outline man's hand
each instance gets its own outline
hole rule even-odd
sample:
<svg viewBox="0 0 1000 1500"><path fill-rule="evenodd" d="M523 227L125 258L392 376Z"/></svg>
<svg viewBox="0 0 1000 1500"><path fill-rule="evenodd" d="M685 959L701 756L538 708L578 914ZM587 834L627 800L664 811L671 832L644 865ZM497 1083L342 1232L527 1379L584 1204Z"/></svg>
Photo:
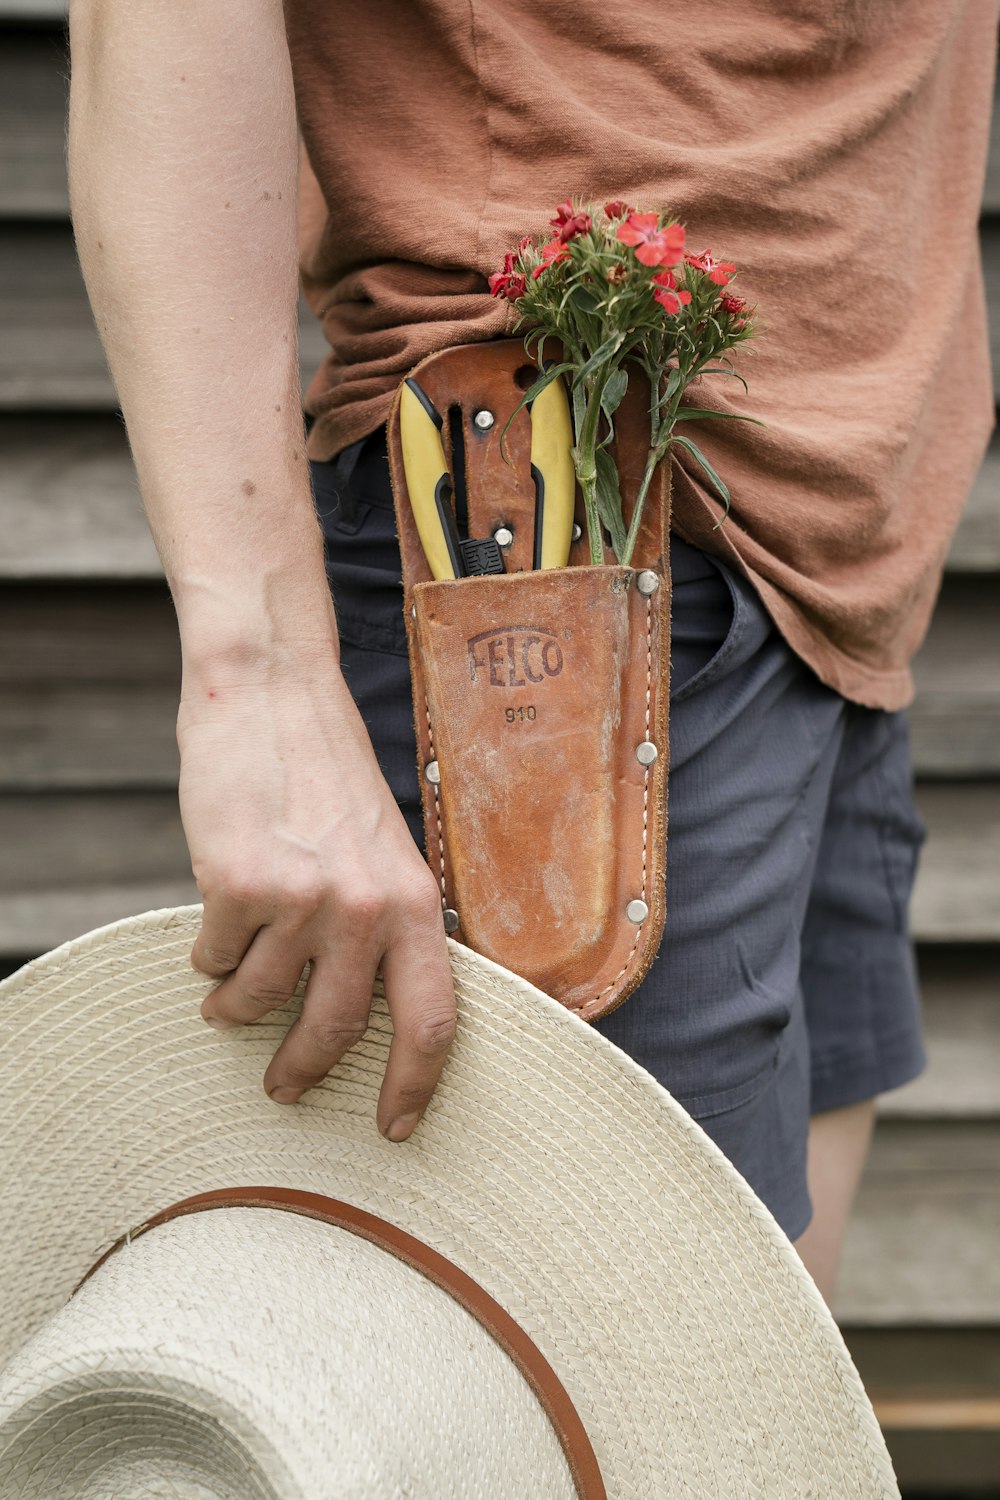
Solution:
<svg viewBox="0 0 1000 1500"><path fill-rule="evenodd" d="M183 697L178 722L181 763L180 801L193 867L204 902L204 922L191 956L196 969L223 980L203 1001L202 1016L216 1027L252 1022L288 1002L306 965L310 964L302 1014L289 1030L265 1073L264 1086L276 1103L291 1103L320 1080L367 1028L374 971L381 966L394 1033L377 1112L378 1129L395 1141L409 1136L437 1085L455 1030L455 1003L438 890L379 771L365 729L333 660L328 666L243 685L200 688Z"/></svg>

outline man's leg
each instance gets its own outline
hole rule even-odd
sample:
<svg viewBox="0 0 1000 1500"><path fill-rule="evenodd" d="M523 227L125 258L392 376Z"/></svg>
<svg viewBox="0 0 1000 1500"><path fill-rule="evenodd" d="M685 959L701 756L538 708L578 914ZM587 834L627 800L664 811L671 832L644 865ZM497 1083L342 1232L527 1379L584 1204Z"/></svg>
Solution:
<svg viewBox="0 0 1000 1500"><path fill-rule="evenodd" d="M793 1243L827 1303L832 1306L849 1217L869 1151L876 1112L875 1098L812 1115L810 1122L807 1151L807 1178L814 1216L805 1231Z"/></svg>

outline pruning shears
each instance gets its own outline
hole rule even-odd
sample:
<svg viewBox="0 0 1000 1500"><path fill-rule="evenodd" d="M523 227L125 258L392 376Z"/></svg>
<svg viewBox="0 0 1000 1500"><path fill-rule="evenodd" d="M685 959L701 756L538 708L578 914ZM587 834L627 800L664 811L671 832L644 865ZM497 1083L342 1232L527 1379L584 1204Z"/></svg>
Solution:
<svg viewBox="0 0 1000 1500"><path fill-rule="evenodd" d="M458 578L477 573L503 571L502 555L494 540L459 539L453 507L453 487L442 440L444 418L414 377L404 380L400 404L400 432L406 485L423 551L434 579ZM572 457L573 436L568 400L561 377L555 377L529 405L531 420L531 473L535 488L533 569L566 566L572 540L575 499L575 472Z"/></svg>

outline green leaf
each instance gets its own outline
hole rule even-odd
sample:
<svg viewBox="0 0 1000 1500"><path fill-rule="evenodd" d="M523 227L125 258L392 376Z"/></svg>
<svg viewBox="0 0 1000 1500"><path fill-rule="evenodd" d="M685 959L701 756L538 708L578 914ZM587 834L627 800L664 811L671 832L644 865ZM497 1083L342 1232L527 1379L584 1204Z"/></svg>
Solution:
<svg viewBox="0 0 1000 1500"><path fill-rule="evenodd" d="M745 379L733 369L728 366L719 366L717 367L705 367L696 371L695 377L705 374L719 373L723 373L737 379L743 385L745 390L749 393L749 388Z"/></svg>
<svg viewBox="0 0 1000 1500"><path fill-rule="evenodd" d="M766 426L767 424L763 421L744 414L723 412L705 409L679 407L675 415L675 421L690 419L716 418L748 421L757 425Z"/></svg>
<svg viewBox="0 0 1000 1500"><path fill-rule="evenodd" d="M627 335L619 330L604 342L577 372L573 381L574 387L583 384L587 377L608 363L622 345Z"/></svg>
<svg viewBox="0 0 1000 1500"><path fill-rule="evenodd" d="M622 512L623 508L617 467L610 453L605 448L598 448L595 454L597 469L596 490L597 508L602 524L607 528L616 557L620 558L624 550L627 534Z"/></svg>
<svg viewBox="0 0 1000 1500"><path fill-rule="evenodd" d="M678 367L674 367L669 372L663 392L660 396L658 401L658 405L662 406L667 404L673 397L681 380L681 371Z"/></svg>
<svg viewBox="0 0 1000 1500"><path fill-rule="evenodd" d="M500 448L501 456L505 462L510 462L504 450L505 439L509 428L519 413L539 396L558 376L571 370L573 366L569 362L558 365L552 365L544 371L526 392L503 428L500 438Z"/></svg>
<svg viewBox="0 0 1000 1500"><path fill-rule="evenodd" d="M622 368L618 368L609 377L601 397L601 407L609 423L625 395L628 385L628 373Z"/></svg>
<svg viewBox="0 0 1000 1500"><path fill-rule="evenodd" d="M593 316L598 310L599 304L597 299L592 291L578 283L570 288L569 297L579 310L588 316Z"/></svg>
<svg viewBox="0 0 1000 1500"><path fill-rule="evenodd" d="M681 445L690 451L702 468L725 503L727 515L731 504L729 489L696 444L688 438L677 435L672 435L669 441Z"/></svg>

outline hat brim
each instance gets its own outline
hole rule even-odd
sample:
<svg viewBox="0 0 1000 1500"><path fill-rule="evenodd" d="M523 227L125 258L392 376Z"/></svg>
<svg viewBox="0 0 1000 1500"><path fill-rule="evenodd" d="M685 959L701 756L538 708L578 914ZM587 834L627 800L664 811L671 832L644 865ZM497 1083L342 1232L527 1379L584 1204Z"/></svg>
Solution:
<svg viewBox="0 0 1000 1500"><path fill-rule="evenodd" d="M340 1198L391 1222L452 1260L515 1317L551 1363L583 1418L611 1496L828 1495L844 1500L898 1495L890 1461L868 1398L827 1306L773 1217L706 1134L648 1073L585 1022L513 974L453 943L450 948L458 1003L458 1033L429 1109L410 1141L390 1144L376 1131L375 1108L393 1028L377 985L367 1034L295 1108L276 1106L262 1092L262 1074L299 1002L232 1033L207 1029L198 1013L206 982L189 966L202 908L191 906L146 913L89 933L36 960L0 984L0 1170L4 1211L0 1219L0 1364L59 1306L102 1251L130 1228L182 1198L224 1187L271 1184Z"/></svg>

